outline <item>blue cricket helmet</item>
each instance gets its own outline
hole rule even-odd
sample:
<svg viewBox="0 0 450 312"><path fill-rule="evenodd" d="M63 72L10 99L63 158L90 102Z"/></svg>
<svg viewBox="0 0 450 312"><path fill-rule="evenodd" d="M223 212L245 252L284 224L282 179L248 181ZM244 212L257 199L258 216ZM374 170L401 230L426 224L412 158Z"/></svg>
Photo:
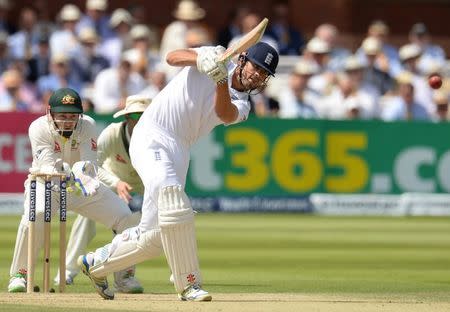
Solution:
<svg viewBox="0 0 450 312"><path fill-rule="evenodd" d="M270 45L264 42L260 41L248 49L247 52L246 58L252 62L263 68L273 76L275 75L276 68L278 64L279 59L279 55L277 51Z"/></svg>

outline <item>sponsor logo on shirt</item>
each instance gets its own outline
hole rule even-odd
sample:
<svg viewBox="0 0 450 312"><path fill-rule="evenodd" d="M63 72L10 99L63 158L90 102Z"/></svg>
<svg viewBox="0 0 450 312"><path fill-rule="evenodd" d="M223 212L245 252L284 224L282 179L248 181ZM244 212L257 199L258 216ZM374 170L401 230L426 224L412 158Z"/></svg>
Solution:
<svg viewBox="0 0 450 312"><path fill-rule="evenodd" d="M59 143L55 141L54 144L54 152L59 153L61 152L61 149Z"/></svg>
<svg viewBox="0 0 450 312"><path fill-rule="evenodd" d="M96 139L91 138L91 150L93 151L97 151L97 144L95 140Z"/></svg>
<svg viewBox="0 0 450 312"><path fill-rule="evenodd" d="M161 160L161 156L159 151L155 151L155 159L156 161L160 161Z"/></svg>
<svg viewBox="0 0 450 312"><path fill-rule="evenodd" d="M41 149L37 151L34 156L35 159L39 160L40 157L43 151L43 149Z"/></svg>
<svg viewBox="0 0 450 312"><path fill-rule="evenodd" d="M116 159L117 161L125 164L127 163L123 157L119 154L116 154Z"/></svg>

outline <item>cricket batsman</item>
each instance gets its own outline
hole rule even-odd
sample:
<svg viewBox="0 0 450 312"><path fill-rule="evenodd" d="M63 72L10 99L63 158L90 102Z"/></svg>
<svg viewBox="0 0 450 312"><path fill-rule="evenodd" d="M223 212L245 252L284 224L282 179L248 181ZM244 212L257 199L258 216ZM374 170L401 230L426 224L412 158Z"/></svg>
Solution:
<svg viewBox="0 0 450 312"><path fill-rule="evenodd" d="M275 49L266 43L259 42L240 55L236 64L232 62L225 64L218 60L225 51L222 46L176 50L169 53L166 58L169 65L184 67L153 100L140 119L134 130L130 145L130 155L132 163L142 180L145 187L142 215L139 225L124 231L121 235L117 235L111 243L78 259L83 271L91 280L97 291L104 298L113 300L114 294L108 289L107 274L158 256L163 250L173 275L175 290L181 300L194 301L210 301L213 297L202 288L202 280L197 253L197 247L194 223L194 211L184 190L189 162L190 148L200 137L207 134L216 126L222 124L229 125L246 120L250 111L249 92L260 92L275 73L279 57Z"/></svg>
<svg viewBox="0 0 450 312"><path fill-rule="evenodd" d="M111 124L103 130L99 136L97 148L98 168L98 176L101 182L117 194L121 199L127 203L132 212L141 211L144 191L144 186L139 176L136 171L132 166L129 154L129 147L130 141L134 128L142 114L151 102L151 99L140 95L133 95L126 98L125 108L115 113L113 118L125 117L124 121ZM68 244L68 251L66 260L66 283L73 284L73 278L79 273L79 267L77 264L78 257L85 252L88 245L93 239L96 233L96 227L95 222L83 216L79 215L73 224ZM123 293L142 293L144 289L137 279L133 278L135 274L134 270L114 272L115 281L114 285L116 290ZM59 282L59 275L54 280ZM130 277L125 279L122 275Z"/></svg>
<svg viewBox="0 0 450 312"><path fill-rule="evenodd" d="M46 115L40 117L31 123L29 130L29 136L33 158L30 172L49 173L62 173L66 175L68 188L67 201L68 209L101 223L119 233L125 229L138 224L140 217L140 213L133 214L125 202L120 200L116 194L99 182L97 174L97 139L94 119L84 115L81 99L77 92L69 88L62 88L55 91L50 97ZM29 189L30 177L25 182L25 196L24 213L19 224L13 258L10 270L11 277L8 288L8 292L26 292L27 270L27 255L29 200ZM36 258L43 245L44 203L44 180L37 178L36 219L35 225L37 234L35 238L36 247L32 256ZM52 214L56 213L59 206L59 194L52 197ZM59 193L58 182L52 186L53 193Z"/></svg>

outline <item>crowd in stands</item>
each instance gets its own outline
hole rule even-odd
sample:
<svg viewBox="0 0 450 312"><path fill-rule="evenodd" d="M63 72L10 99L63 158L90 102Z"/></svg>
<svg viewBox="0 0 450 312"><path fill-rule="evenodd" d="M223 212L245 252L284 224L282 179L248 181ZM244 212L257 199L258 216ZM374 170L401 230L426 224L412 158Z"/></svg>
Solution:
<svg viewBox="0 0 450 312"><path fill-rule="evenodd" d="M108 0L86 0L85 11L73 4L63 4L54 20L42 15L44 10L34 7L22 7L15 26L7 22L12 0L0 0L0 111L16 111L45 112L47 101L52 92L61 87L71 87L81 94L85 110L103 114L111 114L123 108L127 96L139 93L153 98L176 74L179 68L168 66L164 61L167 52L174 49L220 44L226 47L232 44L261 21L262 17L248 6L240 6L233 11L225 28L213 31L202 23L207 12L192 0L180 0L173 12L173 21L160 33L145 16L145 10L137 5L109 11ZM259 117L349 119L413 120L441 121L449 119L450 67L443 49L432 42L432 38L425 24L421 23L411 25L409 40L399 47L389 44L389 26L381 20L370 22L366 37L355 51L341 45L340 34L336 26L329 24L318 25L312 37L307 39L289 20L289 7L281 1L273 7L269 26L262 40L276 48L281 55L279 74L270 80L265 91L251 95L252 112ZM428 76L439 73L445 84L437 91L428 86Z"/></svg>

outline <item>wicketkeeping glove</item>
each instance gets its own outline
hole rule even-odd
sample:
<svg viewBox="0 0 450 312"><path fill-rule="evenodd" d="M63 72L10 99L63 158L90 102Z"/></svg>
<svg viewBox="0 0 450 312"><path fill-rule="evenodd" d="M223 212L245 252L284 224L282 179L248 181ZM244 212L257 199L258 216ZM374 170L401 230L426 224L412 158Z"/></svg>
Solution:
<svg viewBox="0 0 450 312"><path fill-rule="evenodd" d="M75 187L75 191L80 191L86 197L95 195L100 184L99 179L98 181L95 165L89 161L81 161L75 163L72 167L72 176L73 186Z"/></svg>

